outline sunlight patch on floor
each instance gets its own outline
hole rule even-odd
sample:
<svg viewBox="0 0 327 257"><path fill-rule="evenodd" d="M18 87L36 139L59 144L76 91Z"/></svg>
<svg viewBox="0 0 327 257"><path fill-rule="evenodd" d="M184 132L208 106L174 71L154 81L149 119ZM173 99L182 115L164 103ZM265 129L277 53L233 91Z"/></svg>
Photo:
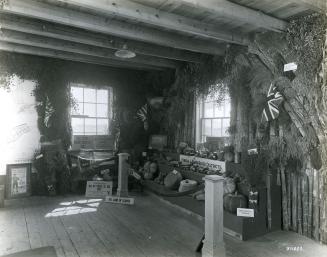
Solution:
<svg viewBox="0 0 327 257"><path fill-rule="evenodd" d="M104 199L83 199L83 200L64 202L58 204L61 206L65 206L63 207L55 208L54 210L50 212L45 215L46 218L73 215L87 213L92 212L96 212L98 207L103 200Z"/></svg>

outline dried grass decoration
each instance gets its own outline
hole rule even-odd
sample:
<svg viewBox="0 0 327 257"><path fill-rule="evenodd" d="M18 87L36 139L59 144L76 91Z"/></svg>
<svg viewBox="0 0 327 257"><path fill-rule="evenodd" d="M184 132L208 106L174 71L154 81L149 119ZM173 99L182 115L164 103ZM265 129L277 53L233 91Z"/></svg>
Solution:
<svg viewBox="0 0 327 257"><path fill-rule="evenodd" d="M258 189L264 187L265 185L265 179L267 172L268 168L268 164L266 154L263 152L259 152L259 154L252 155L248 155L245 151L242 155L242 159L243 167L245 172L245 176L247 181L250 186L249 199L249 208L251 208L255 210L257 210L259 202L259 196Z"/></svg>

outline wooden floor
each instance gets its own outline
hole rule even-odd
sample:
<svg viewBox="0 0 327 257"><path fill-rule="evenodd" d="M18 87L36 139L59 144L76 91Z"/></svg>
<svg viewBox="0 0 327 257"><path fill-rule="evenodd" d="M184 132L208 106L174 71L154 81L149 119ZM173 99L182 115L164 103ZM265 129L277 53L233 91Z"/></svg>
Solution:
<svg viewBox="0 0 327 257"><path fill-rule="evenodd" d="M57 197L53 198L41 197L33 197L25 199L7 201L7 205L4 209L0 209L0 255L7 254L44 246L54 246L59 257L65 256L70 257L126 256L138 257L142 256L155 257L165 256L169 257L178 256L188 257L197 256L194 250L203 233L203 224L197 219L166 205L151 195L138 195L134 206L128 206L105 203L98 199L86 199L82 197ZM227 256L240 257L271 257L275 256L320 257L327 257L327 246L323 246L297 234L288 232L276 232L254 240L243 242L229 237L225 237Z"/></svg>

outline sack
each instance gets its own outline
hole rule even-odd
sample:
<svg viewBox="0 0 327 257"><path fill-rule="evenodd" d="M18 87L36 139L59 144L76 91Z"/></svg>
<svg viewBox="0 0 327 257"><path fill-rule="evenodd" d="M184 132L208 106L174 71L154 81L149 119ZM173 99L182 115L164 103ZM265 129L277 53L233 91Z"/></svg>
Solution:
<svg viewBox="0 0 327 257"><path fill-rule="evenodd" d="M164 182L165 187L169 189L174 190L178 189L179 186L181 181L182 181L182 177L181 173L175 170L174 170L171 172L165 177Z"/></svg>
<svg viewBox="0 0 327 257"><path fill-rule="evenodd" d="M236 185L233 179L228 177L227 176L224 180L223 184L224 186L224 196L225 194L234 193L236 189Z"/></svg>

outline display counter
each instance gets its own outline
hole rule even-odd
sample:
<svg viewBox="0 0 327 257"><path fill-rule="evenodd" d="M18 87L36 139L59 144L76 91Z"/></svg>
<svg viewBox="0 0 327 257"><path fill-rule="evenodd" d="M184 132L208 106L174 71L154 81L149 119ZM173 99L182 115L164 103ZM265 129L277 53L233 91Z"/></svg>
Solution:
<svg viewBox="0 0 327 257"><path fill-rule="evenodd" d="M267 189L263 188L259 190L259 201L257 209L255 211L255 218L240 217L235 214L224 210L224 225L226 233L242 240L246 240L263 235L268 232L281 229L281 195L280 188L276 182L276 176L273 176L272 181L271 193L272 197L272 227L269 231L267 224ZM161 185L158 184L153 181L145 181L145 188L160 196L161 198L170 203L201 216L204 217L204 201L199 201L189 195L173 196L177 191L170 190ZM184 179L196 180L199 183L203 183L203 178L206 174L198 172L192 171L186 168L176 167L171 166L164 162L159 164L160 172L167 174L174 169L180 172ZM220 161L210 160L204 158L200 158L201 163L208 165L205 163L215 162L225 169L226 174L238 174L244 177L244 172L240 164L230 163L225 163L222 165ZM185 161L186 159L195 160L194 157L186 158L183 156L179 159ZM245 189L243 194L247 197Z"/></svg>

